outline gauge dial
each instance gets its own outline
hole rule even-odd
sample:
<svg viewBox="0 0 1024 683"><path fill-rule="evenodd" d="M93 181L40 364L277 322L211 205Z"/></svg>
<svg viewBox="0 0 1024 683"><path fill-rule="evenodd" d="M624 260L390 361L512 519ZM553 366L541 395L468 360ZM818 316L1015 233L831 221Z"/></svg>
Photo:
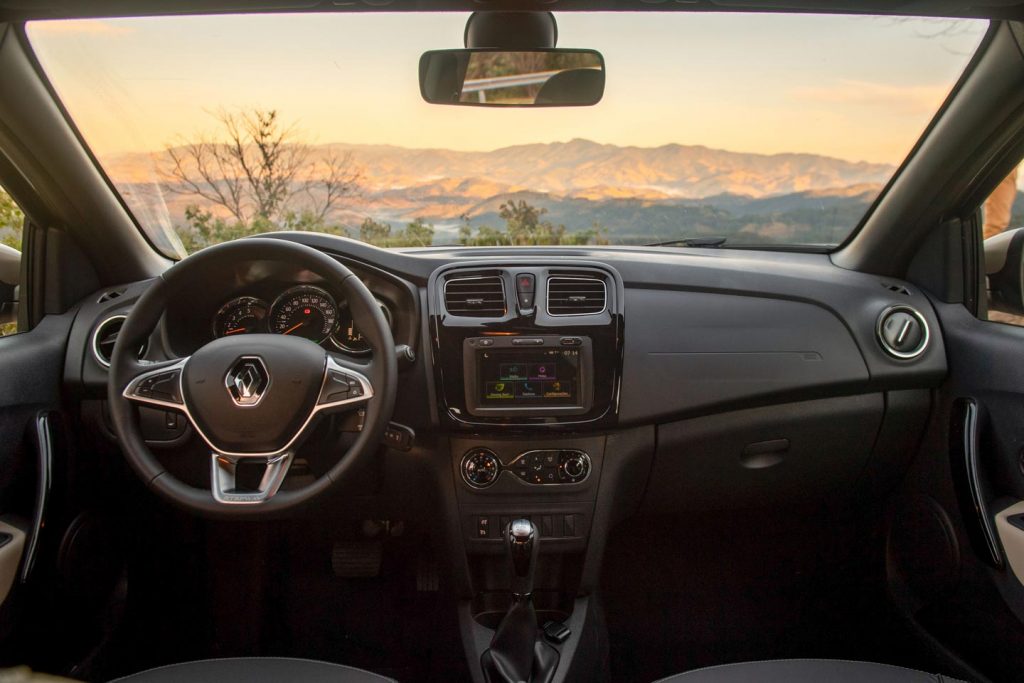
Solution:
<svg viewBox="0 0 1024 683"><path fill-rule="evenodd" d="M263 329L263 322L268 310L267 304L262 300L254 297L244 296L232 300L226 303L218 310L213 322L214 336L218 338L228 336L258 332Z"/></svg>
<svg viewBox="0 0 1024 683"><path fill-rule="evenodd" d="M370 353L370 346L356 325L348 305L339 307L339 317L337 329L331 339L337 347L347 352L360 355ZM380 301L376 300L389 326L392 327L392 316L388 307Z"/></svg>
<svg viewBox="0 0 1024 683"><path fill-rule="evenodd" d="M303 337L319 344L329 338L334 331L338 320L338 309L332 296L321 288L310 286L297 286L282 293L270 308L270 332Z"/></svg>

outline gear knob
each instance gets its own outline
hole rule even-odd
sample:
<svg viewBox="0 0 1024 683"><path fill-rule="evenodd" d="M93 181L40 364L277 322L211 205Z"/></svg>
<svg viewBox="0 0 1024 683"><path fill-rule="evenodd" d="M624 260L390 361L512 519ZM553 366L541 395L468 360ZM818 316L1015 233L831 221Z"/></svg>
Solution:
<svg viewBox="0 0 1024 683"><path fill-rule="evenodd" d="M506 540L512 578L512 592L518 598L529 598L533 591L534 574L539 548L540 535L538 530L531 521L524 519L516 519L511 522L506 529L504 535Z"/></svg>

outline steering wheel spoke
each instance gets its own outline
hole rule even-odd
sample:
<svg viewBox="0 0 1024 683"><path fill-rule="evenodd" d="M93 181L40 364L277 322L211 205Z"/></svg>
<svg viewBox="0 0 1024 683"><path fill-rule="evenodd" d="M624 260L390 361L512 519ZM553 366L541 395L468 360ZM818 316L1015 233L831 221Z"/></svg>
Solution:
<svg viewBox="0 0 1024 683"><path fill-rule="evenodd" d="M355 408L365 404L374 396L374 389L368 375L372 375L372 363L358 363L341 355L328 353L324 382L317 403L316 411L337 411Z"/></svg>
<svg viewBox="0 0 1024 683"><path fill-rule="evenodd" d="M215 452L211 454L212 469L211 474L211 491L214 499L219 503L234 505L246 505L261 504L273 497L279 490L287 474L293 459L292 450L271 456L229 455ZM239 487L238 476L238 468L241 463L257 465L263 465L264 470L256 489L243 489Z"/></svg>
<svg viewBox="0 0 1024 683"><path fill-rule="evenodd" d="M183 370L188 357L169 361L138 363L138 374L128 383L123 392L123 396L134 403L154 407L185 411L182 390L182 378Z"/></svg>

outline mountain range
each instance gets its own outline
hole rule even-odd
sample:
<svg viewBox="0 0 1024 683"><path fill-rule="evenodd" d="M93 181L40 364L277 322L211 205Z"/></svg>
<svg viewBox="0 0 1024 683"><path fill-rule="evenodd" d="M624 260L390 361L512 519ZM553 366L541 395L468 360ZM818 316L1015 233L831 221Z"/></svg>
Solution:
<svg viewBox="0 0 1024 683"><path fill-rule="evenodd" d="M413 149L387 145L328 144L311 147L312 160L346 154L361 173L361 190L334 219L355 226L365 217L400 224L419 217L436 225L441 235L454 230L465 215L476 225L502 225L496 214L504 201L520 199L549 210L546 218L573 231L588 229L597 221L617 241L727 232L737 237L751 236L755 239L831 241L837 232L849 231L894 170L892 165L850 161L812 154L754 154L675 144L649 148L603 144L577 138L567 142L518 145L487 151L459 151L444 149ZM103 163L114 182L138 198L152 195L146 189L165 160L164 153L134 153L105 158ZM195 197L166 193L165 199L173 221L180 222L185 206L196 201Z"/></svg>

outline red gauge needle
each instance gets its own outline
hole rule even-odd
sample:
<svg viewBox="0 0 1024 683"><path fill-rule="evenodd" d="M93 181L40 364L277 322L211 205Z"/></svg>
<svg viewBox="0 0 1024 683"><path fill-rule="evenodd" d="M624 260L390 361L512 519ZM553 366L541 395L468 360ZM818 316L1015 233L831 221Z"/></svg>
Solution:
<svg viewBox="0 0 1024 683"><path fill-rule="evenodd" d="M225 332L225 336L230 335L247 332L247 328L237 328L235 329L229 330Z"/></svg>
<svg viewBox="0 0 1024 683"><path fill-rule="evenodd" d="M282 334L287 335L293 332L298 329L304 325L304 322L300 322L287 330Z"/></svg>

